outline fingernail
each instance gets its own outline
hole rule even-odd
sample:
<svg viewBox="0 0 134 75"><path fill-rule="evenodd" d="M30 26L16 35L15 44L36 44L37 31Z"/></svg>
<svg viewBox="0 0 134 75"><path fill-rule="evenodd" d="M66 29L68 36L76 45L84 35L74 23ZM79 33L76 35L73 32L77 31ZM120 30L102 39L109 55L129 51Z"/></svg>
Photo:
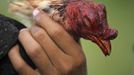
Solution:
<svg viewBox="0 0 134 75"><path fill-rule="evenodd" d="M40 13L39 9L35 9L33 12L33 17L35 17Z"/></svg>
<svg viewBox="0 0 134 75"><path fill-rule="evenodd" d="M26 28L24 28L20 30L20 32L27 31L29 30Z"/></svg>

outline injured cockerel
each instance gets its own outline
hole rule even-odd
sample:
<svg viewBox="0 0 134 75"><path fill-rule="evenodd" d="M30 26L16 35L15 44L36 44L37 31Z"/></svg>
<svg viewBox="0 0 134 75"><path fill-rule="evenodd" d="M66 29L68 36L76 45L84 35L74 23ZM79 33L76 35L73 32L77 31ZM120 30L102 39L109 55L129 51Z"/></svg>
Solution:
<svg viewBox="0 0 134 75"><path fill-rule="evenodd" d="M47 12L50 17L62 25L70 34L74 36L75 40L78 40L78 38L82 38L90 40L98 45L101 49L104 54L105 55L109 55L111 51L111 45L110 40L115 39L118 33L117 30L113 29L110 28L107 21L105 6L102 4L92 2L94 1L80 0L24 0L22 1L15 1L10 3L10 12L16 14L20 14L30 19L30 17L32 22L32 11L37 8L40 9L41 9L45 12Z"/></svg>
<svg viewBox="0 0 134 75"><path fill-rule="evenodd" d="M28 21L30 23L34 23L33 20L32 13L34 9L38 9L42 10L48 14L52 19L59 23L64 27L66 31L72 35L77 42L80 38L82 38L90 40L98 45L101 49L105 56L109 55L111 51L111 45L110 40L116 38L118 33L117 30L113 29L110 28L107 21L105 6L102 4L92 2L94 1L82 0L19 0L14 0L9 2L9 11L14 14L19 16L20 17L24 20ZM8 57L7 58L7 53L14 44L19 43L20 47L20 52L25 61L31 66L31 67L36 68L34 64L32 62L28 57L25 52L23 48L17 39L18 38L10 39L12 38L1 36L0 41L0 48L4 48L2 49L0 49L0 75L18 75L16 71L14 70ZM22 24L10 18L0 15L1 17L0 16L0 30L2 35L7 34L11 34L9 35L5 35L8 36L13 37L15 34L17 38L19 29L26 27ZM5 44L1 43L1 40L4 40L6 43ZM11 40L12 41L7 41L7 40ZM14 29L17 31L13 31ZM3 28L1 28L1 27L5 27Z"/></svg>

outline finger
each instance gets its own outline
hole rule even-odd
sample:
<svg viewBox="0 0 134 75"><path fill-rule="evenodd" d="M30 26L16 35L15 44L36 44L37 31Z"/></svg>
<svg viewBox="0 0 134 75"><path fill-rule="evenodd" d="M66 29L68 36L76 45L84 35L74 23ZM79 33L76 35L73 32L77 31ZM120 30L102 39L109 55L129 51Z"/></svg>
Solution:
<svg viewBox="0 0 134 75"><path fill-rule="evenodd" d="M49 59L47 55L42 48L32 37L28 30L29 29L24 29L20 31L19 38L20 41L24 47L26 51L26 52L35 64L39 70L42 74L50 74L51 72L49 71L53 71L53 66Z"/></svg>
<svg viewBox="0 0 134 75"><path fill-rule="evenodd" d="M8 55L16 71L21 75L37 75L37 72L35 71L27 64L25 62L22 58L19 53L19 49L18 45L17 45L13 47L10 51Z"/></svg>
<svg viewBox="0 0 134 75"><path fill-rule="evenodd" d="M33 13L33 14L35 17L35 19L38 25L44 28L52 39L60 46L60 49L61 47L64 51L66 53L73 56L78 56L81 52L81 48L79 44L75 42L73 38L63 29L60 25L52 20L47 14L42 11L40 11L36 9Z"/></svg>
<svg viewBox="0 0 134 75"><path fill-rule="evenodd" d="M48 56L53 59L55 60L56 59L60 57L65 55L64 52L63 53L60 49L48 35L45 31L46 30L44 30L40 27L36 26L32 26L30 30L31 33L34 38L41 46L45 51L46 53L47 51Z"/></svg>
<svg viewBox="0 0 134 75"><path fill-rule="evenodd" d="M33 35L34 39L39 42L39 43L45 51L50 59L56 68L57 67L60 67L59 64L60 66L63 61L69 62L67 61L71 59L68 59L69 56L64 53L54 42L43 29L37 26L32 26L30 30L32 35Z"/></svg>

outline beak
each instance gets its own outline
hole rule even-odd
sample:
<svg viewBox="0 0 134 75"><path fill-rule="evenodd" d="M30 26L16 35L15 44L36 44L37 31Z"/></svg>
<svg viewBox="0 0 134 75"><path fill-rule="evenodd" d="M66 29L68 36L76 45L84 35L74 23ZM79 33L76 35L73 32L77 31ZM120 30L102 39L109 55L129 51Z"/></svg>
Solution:
<svg viewBox="0 0 134 75"><path fill-rule="evenodd" d="M110 55L111 51L111 45L110 40L106 40L101 38L93 37L93 42L95 42L101 49L105 56Z"/></svg>

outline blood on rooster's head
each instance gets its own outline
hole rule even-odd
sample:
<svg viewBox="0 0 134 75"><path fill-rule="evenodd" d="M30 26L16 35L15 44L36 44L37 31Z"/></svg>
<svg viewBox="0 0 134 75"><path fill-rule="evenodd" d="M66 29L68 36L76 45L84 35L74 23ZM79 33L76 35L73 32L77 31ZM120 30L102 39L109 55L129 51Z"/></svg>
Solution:
<svg viewBox="0 0 134 75"><path fill-rule="evenodd" d="M66 12L68 25L71 26L71 32L79 37L83 37L82 38L90 40L98 45L101 49L104 54L105 55L109 55L111 51L111 45L110 40L112 40L116 38L118 33L119 32L115 29L111 29L108 24L106 14L105 6L102 4L92 3L94 2L88 1L89 2L82 0L74 0L74 2L70 2L72 1L70 0L69 0L70 4L69 2L68 5L67 5L65 10Z"/></svg>
<svg viewBox="0 0 134 75"><path fill-rule="evenodd" d="M82 38L90 40L98 45L101 49L105 56L110 54L111 50L111 45L110 40L112 40L117 37L118 31L110 28L108 23L107 21L107 17L105 7L103 4L95 3L93 1L83 0L22 0L24 1L20 1L16 2L16 1L10 3L10 8L9 8L12 13L18 13L26 16L32 19L31 14L32 16L32 11L36 8L42 9L43 11L47 12L50 17L62 25L65 29L66 30L73 36L75 40L78 40L78 38ZM30 11L30 16L28 11ZM22 9L23 7L23 11Z"/></svg>

